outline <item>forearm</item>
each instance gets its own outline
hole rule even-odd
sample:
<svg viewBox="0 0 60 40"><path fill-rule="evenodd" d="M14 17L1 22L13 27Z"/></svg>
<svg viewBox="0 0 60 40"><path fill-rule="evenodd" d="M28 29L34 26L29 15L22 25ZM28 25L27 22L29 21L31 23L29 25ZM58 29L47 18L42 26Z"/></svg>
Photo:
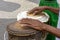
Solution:
<svg viewBox="0 0 60 40"><path fill-rule="evenodd" d="M47 7L47 10L49 10L57 14L59 14L59 8Z"/></svg>
<svg viewBox="0 0 60 40"><path fill-rule="evenodd" d="M51 33L56 36L60 38L60 29L55 28L51 26L44 24L45 26L44 30L49 32L50 33Z"/></svg>

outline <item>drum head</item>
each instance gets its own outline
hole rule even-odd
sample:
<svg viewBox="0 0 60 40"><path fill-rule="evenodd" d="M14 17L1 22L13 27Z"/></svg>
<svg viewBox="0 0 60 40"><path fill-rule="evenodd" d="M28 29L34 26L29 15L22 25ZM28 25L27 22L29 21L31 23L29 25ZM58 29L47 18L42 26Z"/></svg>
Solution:
<svg viewBox="0 0 60 40"><path fill-rule="evenodd" d="M8 25L7 29L8 33L13 35L20 36L27 36L35 34L39 32L39 31L36 30L28 27L24 27L23 25L25 24L21 24L18 22L14 22L16 23L10 23L12 24Z"/></svg>

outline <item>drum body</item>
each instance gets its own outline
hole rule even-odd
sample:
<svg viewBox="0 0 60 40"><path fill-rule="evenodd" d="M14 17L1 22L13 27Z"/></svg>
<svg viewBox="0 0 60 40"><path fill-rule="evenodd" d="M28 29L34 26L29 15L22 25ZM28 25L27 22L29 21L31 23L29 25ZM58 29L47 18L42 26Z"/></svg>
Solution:
<svg viewBox="0 0 60 40"><path fill-rule="evenodd" d="M49 21L49 15L46 14L48 13L42 12L42 15L41 13L34 16L33 17L33 13L32 15L30 14L28 15L27 11L25 11L20 13L19 13L17 17L17 22L12 23L7 26L8 36L9 36L9 40L45 40L47 35L47 32L45 31L39 31L32 28L26 27L23 26L26 24L20 24L20 22L19 21L24 18L30 18L31 19L40 21L46 23Z"/></svg>
<svg viewBox="0 0 60 40"><path fill-rule="evenodd" d="M19 23L10 23L12 24L8 25L7 29L8 35L8 39L11 40L45 40L47 35L47 32L45 30L44 32L32 29L24 30L26 29L22 30L19 30L18 26L14 25L16 24L19 25ZM17 27L16 29L14 28Z"/></svg>

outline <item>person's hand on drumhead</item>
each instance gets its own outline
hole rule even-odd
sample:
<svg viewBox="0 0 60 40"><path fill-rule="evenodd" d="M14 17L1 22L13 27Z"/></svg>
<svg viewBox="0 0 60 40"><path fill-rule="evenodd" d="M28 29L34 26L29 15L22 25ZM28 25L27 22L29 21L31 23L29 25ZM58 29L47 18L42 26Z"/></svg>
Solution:
<svg viewBox="0 0 60 40"><path fill-rule="evenodd" d="M41 7L36 7L28 11L28 13L32 13L31 14L33 13L34 15L38 13L40 13L45 10L48 9L48 6L39 6Z"/></svg>
<svg viewBox="0 0 60 40"><path fill-rule="evenodd" d="M25 19L20 20L21 25L22 24L27 24L24 26L26 26L39 30L44 30L44 25L42 24L45 24L37 20L25 18Z"/></svg>

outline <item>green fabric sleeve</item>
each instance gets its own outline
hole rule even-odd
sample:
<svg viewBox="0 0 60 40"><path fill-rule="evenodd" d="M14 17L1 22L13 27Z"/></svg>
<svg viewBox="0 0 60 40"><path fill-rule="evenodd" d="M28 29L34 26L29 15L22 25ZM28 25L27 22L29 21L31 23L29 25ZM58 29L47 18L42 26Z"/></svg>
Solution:
<svg viewBox="0 0 60 40"><path fill-rule="evenodd" d="M48 10L45 10L45 11L50 17L49 23L48 24L54 27L57 27L58 17L59 16L54 13ZM50 1L44 0L40 0L40 2L39 6L50 6L55 8L59 8L59 6L56 0L48 0ZM47 40L55 40L55 36L49 33L46 39Z"/></svg>

